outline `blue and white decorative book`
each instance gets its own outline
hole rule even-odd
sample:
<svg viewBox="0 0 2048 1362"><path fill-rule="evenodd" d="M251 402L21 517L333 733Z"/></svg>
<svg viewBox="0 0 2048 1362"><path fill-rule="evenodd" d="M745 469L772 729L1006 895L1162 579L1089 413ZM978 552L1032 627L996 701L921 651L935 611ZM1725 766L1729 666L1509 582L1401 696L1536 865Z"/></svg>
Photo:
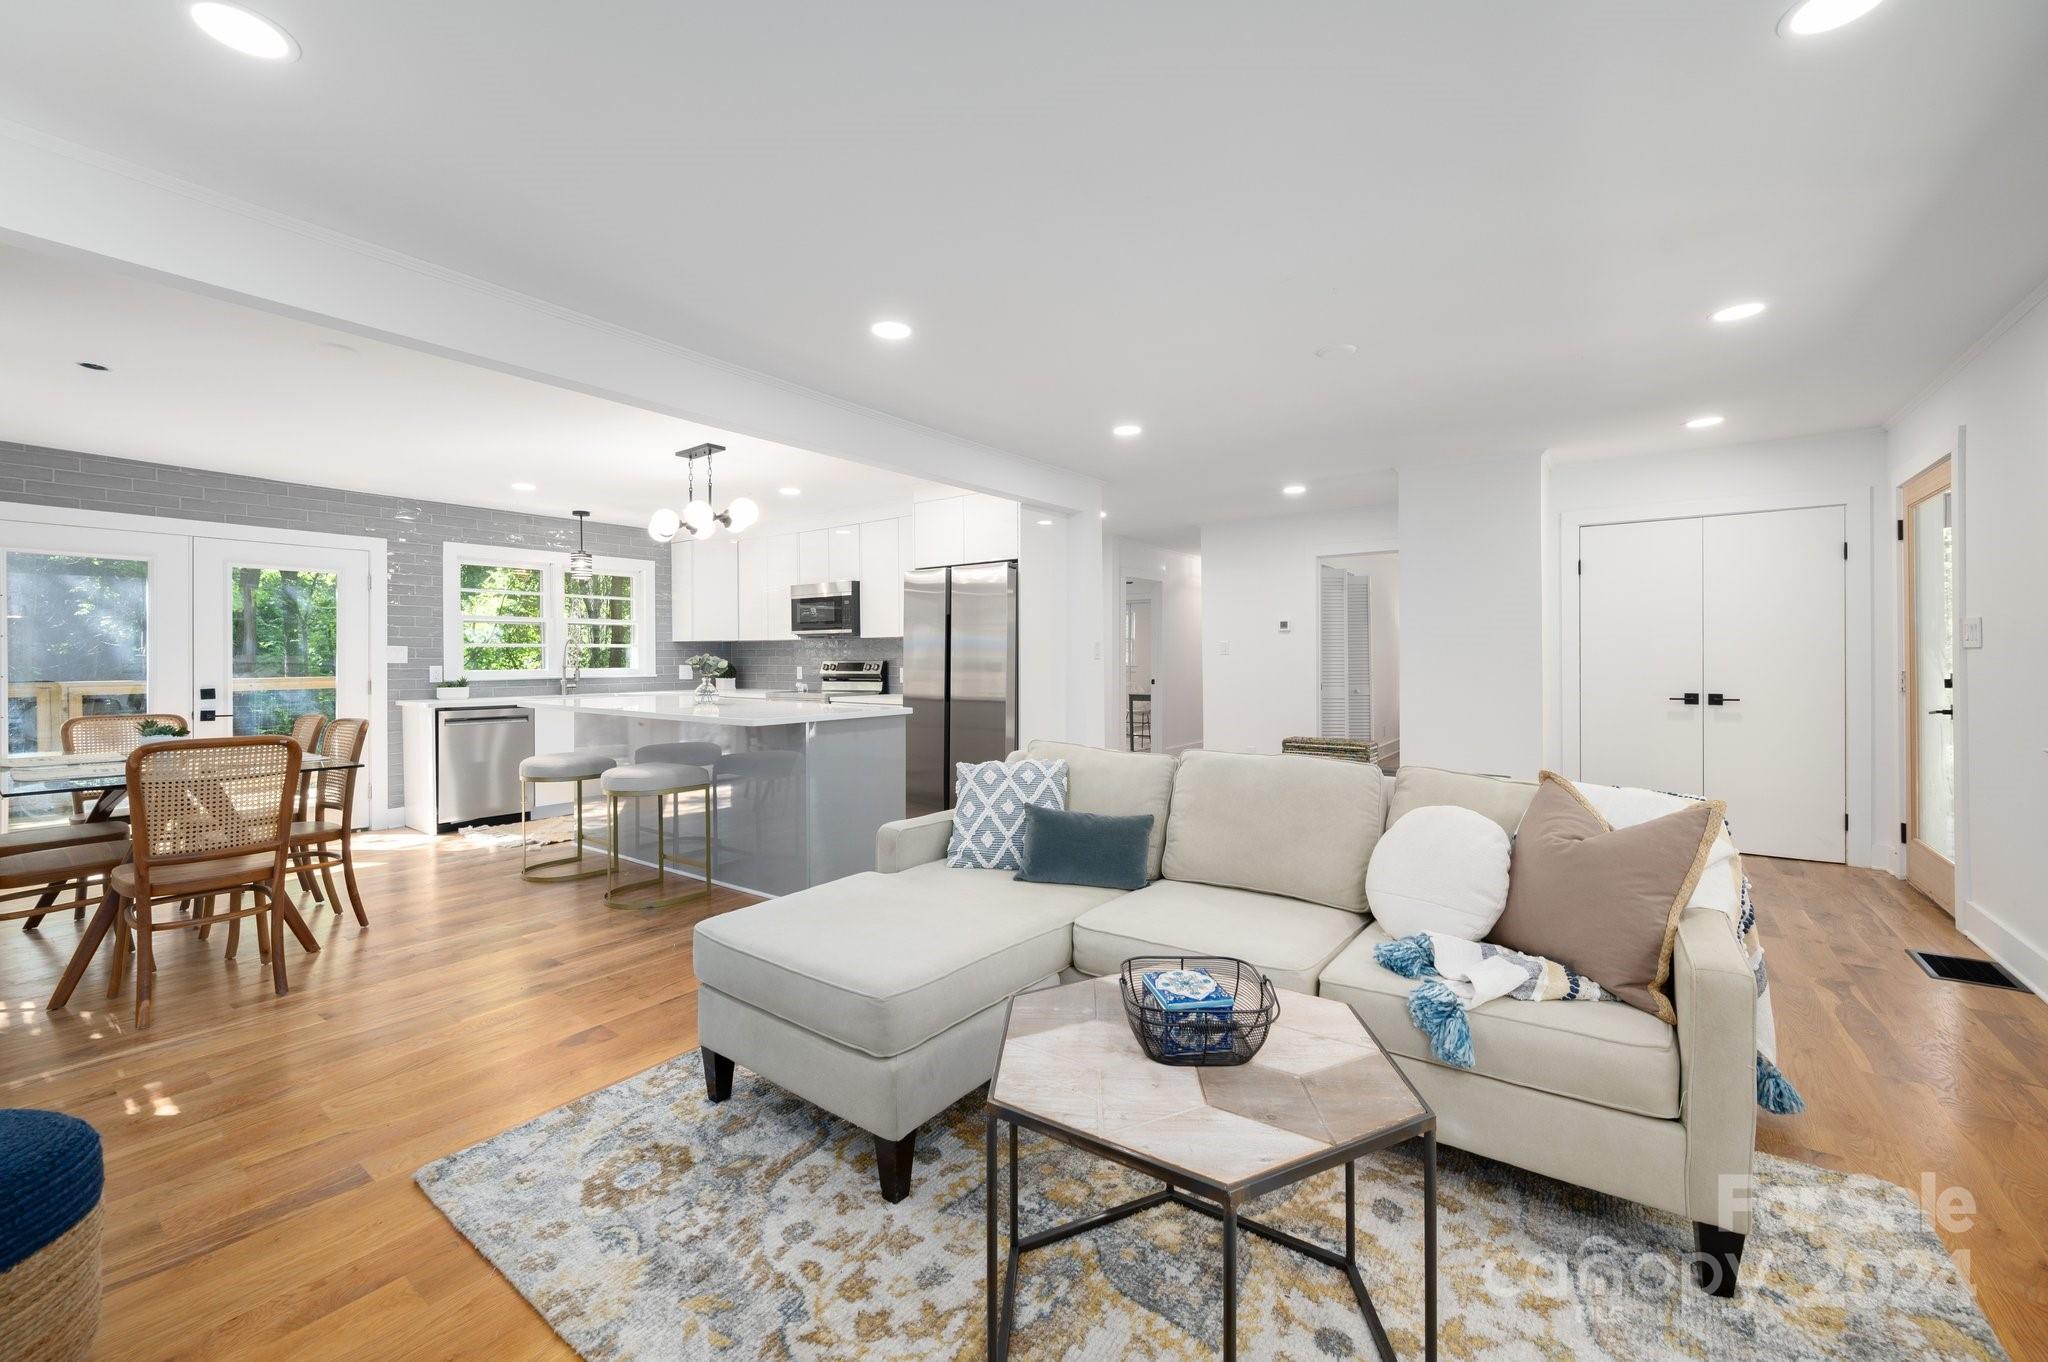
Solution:
<svg viewBox="0 0 2048 1362"><path fill-rule="evenodd" d="M1141 977L1146 988L1161 1008L1169 1012L1208 1011L1231 1011L1235 1005L1234 997L1219 985L1208 971L1199 968L1145 971Z"/></svg>

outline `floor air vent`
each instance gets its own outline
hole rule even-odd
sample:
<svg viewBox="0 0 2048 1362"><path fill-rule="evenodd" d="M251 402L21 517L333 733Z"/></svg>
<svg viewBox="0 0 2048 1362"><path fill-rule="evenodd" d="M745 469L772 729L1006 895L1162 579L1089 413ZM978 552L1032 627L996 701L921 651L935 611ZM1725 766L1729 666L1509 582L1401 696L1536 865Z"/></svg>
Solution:
<svg viewBox="0 0 2048 1362"><path fill-rule="evenodd" d="M2026 986L1994 961L1914 950L1908 950L1909 954L1929 976L1935 979L2026 991Z"/></svg>

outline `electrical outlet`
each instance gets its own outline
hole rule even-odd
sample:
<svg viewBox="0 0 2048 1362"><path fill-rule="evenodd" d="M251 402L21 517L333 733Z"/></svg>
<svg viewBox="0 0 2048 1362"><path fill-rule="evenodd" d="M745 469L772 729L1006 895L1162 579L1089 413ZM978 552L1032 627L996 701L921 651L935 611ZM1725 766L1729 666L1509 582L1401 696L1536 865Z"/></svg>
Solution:
<svg viewBox="0 0 2048 1362"><path fill-rule="evenodd" d="M686 664L678 663L677 668L678 680L687 680L691 679L691 668Z"/></svg>
<svg viewBox="0 0 2048 1362"><path fill-rule="evenodd" d="M436 663L428 668L428 679L430 683L438 684L444 680L444 667Z"/></svg>
<svg viewBox="0 0 2048 1362"><path fill-rule="evenodd" d="M1226 657L1231 655L1231 646L1228 640L1218 640L1217 649L1218 656L1224 656Z"/></svg>
<svg viewBox="0 0 2048 1362"><path fill-rule="evenodd" d="M1962 646L1967 649L1981 649L1983 645L1983 621L1981 617L1966 617L1962 623Z"/></svg>

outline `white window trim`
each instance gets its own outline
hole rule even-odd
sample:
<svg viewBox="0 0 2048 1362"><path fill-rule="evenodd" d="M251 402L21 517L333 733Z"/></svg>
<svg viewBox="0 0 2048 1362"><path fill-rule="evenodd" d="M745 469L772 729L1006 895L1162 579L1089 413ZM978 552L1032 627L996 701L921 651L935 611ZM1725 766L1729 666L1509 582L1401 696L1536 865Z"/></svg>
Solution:
<svg viewBox="0 0 2048 1362"><path fill-rule="evenodd" d="M447 675L461 674L463 654L460 567L465 564L537 569L542 573L542 667L537 669L480 671L472 680L557 679L561 674L560 661L568 627L562 577L569 561L566 553L448 542L443 545L443 665ZM597 574L626 576L633 581L633 664L624 668L584 668L583 675L594 677L645 677L654 675L654 642L652 618L655 605L655 564L649 559L592 556Z"/></svg>

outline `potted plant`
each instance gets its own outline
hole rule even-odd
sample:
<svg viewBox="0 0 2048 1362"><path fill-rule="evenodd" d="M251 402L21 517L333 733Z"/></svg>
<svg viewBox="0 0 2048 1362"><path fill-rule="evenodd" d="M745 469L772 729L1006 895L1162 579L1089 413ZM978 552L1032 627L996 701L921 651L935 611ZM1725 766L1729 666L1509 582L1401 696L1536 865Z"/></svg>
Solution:
<svg viewBox="0 0 2048 1362"><path fill-rule="evenodd" d="M684 660L698 680L696 694L701 698L713 698L718 689L733 689L736 683L730 661L711 653L700 653Z"/></svg>
<svg viewBox="0 0 2048 1362"><path fill-rule="evenodd" d="M144 739L182 738L188 735L188 730L182 723L170 722L149 719L141 722L138 726L138 736Z"/></svg>
<svg viewBox="0 0 2048 1362"><path fill-rule="evenodd" d="M436 698L442 700L463 700L469 698L470 692L467 677L459 675L454 677L445 679L436 685Z"/></svg>

